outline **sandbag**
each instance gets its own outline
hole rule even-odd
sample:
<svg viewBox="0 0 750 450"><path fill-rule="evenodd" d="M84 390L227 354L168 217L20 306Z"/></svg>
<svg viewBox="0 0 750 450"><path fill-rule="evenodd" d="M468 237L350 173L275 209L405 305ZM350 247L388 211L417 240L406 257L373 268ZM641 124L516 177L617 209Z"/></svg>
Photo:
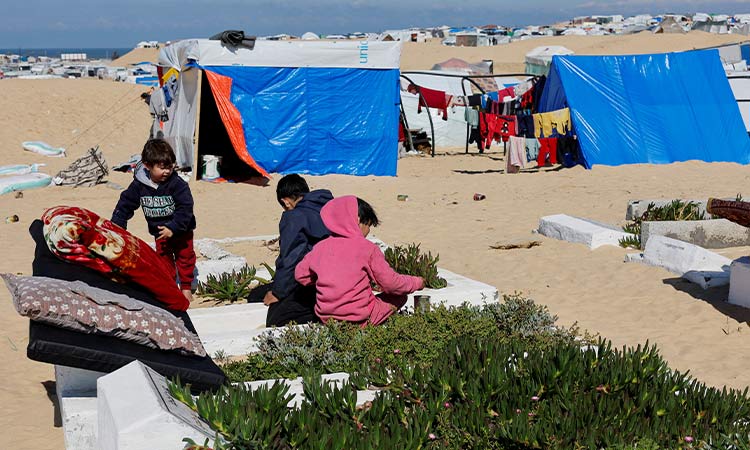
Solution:
<svg viewBox="0 0 750 450"><path fill-rule="evenodd" d="M46 143L41 141L26 141L22 143L22 146L25 150L37 153L45 156L56 157L64 157L66 156L64 148L59 148L53 147Z"/></svg>

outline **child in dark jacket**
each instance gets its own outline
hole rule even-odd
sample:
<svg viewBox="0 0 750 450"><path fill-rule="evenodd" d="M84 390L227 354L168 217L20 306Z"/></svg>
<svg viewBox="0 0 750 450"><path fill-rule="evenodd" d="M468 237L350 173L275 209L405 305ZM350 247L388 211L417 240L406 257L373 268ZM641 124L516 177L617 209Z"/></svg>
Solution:
<svg viewBox="0 0 750 450"><path fill-rule="evenodd" d="M174 169L176 161L175 153L166 141L159 139L153 139L146 142L142 151L141 164L136 167L133 181L121 195L113 213L111 221L123 228L127 228L127 223L133 216L136 209L141 206L145 216L150 234L155 237L157 252L174 271L175 265L182 292L188 300L192 300L191 284L193 284L196 256L193 246L193 231L197 225L193 212L194 203L188 184L177 175Z"/></svg>
<svg viewBox="0 0 750 450"><path fill-rule="evenodd" d="M295 279L294 271L297 265L316 243L328 237L329 232L321 220L320 211L323 206L334 197L329 190L315 190L311 192L304 178L296 174L290 174L283 177L277 185L277 199L284 211L279 222L279 240L280 252L276 262L274 282L269 285L256 289L255 297L264 294L263 301L269 308L267 316L267 326L282 326L292 322L299 324L317 321L314 311L315 299L315 288L301 286Z"/></svg>

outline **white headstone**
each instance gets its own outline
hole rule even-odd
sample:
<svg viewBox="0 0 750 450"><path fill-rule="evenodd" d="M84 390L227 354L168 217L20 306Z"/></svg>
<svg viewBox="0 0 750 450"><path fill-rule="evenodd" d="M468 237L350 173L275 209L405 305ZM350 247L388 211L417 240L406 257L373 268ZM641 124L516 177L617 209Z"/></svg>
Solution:
<svg viewBox="0 0 750 450"><path fill-rule="evenodd" d="M200 418L198 414L172 396L169 392L166 379L139 361L135 361L118 370L100 378L97 383L98 391L98 432L99 448L103 450L183 449L185 445L182 438L190 438L201 445L207 438L211 443L215 434L206 422Z"/></svg>

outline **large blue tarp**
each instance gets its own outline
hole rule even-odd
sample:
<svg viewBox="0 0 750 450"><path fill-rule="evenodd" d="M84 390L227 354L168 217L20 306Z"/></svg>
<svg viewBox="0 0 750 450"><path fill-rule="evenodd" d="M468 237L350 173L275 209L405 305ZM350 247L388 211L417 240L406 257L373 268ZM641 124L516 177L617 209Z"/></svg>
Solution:
<svg viewBox="0 0 750 450"><path fill-rule="evenodd" d="M552 111L564 107L570 107L573 126L578 137L587 169L596 164L615 165L642 163L667 163L690 160L738 162L746 165L750 160L750 142L738 107L723 69L717 49L676 53L618 56L554 56L551 69L539 107L540 112Z"/></svg>
<svg viewBox="0 0 750 450"><path fill-rule="evenodd" d="M247 149L256 162L268 172L282 173L374 175L395 176L398 156L398 125L399 111L398 70L335 68L286 68L209 66L204 68L232 79L231 101L241 113Z"/></svg>

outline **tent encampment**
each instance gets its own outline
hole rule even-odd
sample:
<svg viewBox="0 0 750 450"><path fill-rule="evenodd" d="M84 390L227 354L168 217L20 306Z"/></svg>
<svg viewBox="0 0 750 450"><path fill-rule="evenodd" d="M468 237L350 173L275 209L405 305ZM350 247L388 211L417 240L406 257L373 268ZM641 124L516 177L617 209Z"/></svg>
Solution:
<svg viewBox="0 0 750 450"><path fill-rule="evenodd" d="M161 49L159 58L160 74L168 95L168 118L162 125L164 136L175 148L180 166L191 167L199 176L198 163L204 155L222 156L222 175L256 173L267 177L269 173L345 174L360 175L395 175L398 152L399 88L399 65L401 44L393 42L256 41L253 48L225 46L218 40L195 39L178 41Z"/></svg>
<svg viewBox="0 0 750 450"><path fill-rule="evenodd" d="M555 56L540 103L540 112L552 111L568 106L587 169L596 164L613 165L644 163L668 163L691 160L735 162L745 164L750 163L750 142L739 110L716 49L675 53L617 56Z"/></svg>

